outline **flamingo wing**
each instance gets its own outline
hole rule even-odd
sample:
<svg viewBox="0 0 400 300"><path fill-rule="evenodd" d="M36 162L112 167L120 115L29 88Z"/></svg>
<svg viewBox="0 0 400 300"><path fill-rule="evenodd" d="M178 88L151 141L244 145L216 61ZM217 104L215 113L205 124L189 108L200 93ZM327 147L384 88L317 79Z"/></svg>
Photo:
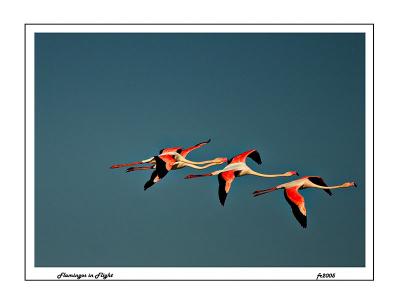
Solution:
<svg viewBox="0 0 400 300"><path fill-rule="evenodd" d="M177 161L170 155L164 155L160 156L156 156L154 157L156 161L156 169L152 174L149 180L149 181L146 182L144 186L144 190L146 190L153 185L159 181L168 174L168 173L172 168L173 164Z"/></svg>
<svg viewBox="0 0 400 300"><path fill-rule="evenodd" d="M326 187L327 185L321 177L317 176L309 176L308 179L313 183L320 186L324 186ZM324 191L330 195L331 197L332 195L332 193L330 189L324 189Z"/></svg>
<svg viewBox="0 0 400 300"><path fill-rule="evenodd" d="M186 157L190 152L203 146L207 144L212 140L210 139L206 140L208 141L204 141L197 144L186 149L183 149L180 154L184 157Z"/></svg>
<svg viewBox="0 0 400 300"><path fill-rule="evenodd" d="M307 220L305 202L303 197L299 192L299 186L285 189L284 194L286 200L291 207L293 215L303 228L307 228Z"/></svg>
<svg viewBox="0 0 400 300"><path fill-rule="evenodd" d="M218 173L219 188L218 192L219 194L219 199L222 206L224 206L225 201L229 192L232 183L235 178L235 174L232 170L230 171L226 171L219 174Z"/></svg>
<svg viewBox="0 0 400 300"><path fill-rule="evenodd" d="M173 155L162 155L160 156L155 156L156 164L156 168L161 170L163 169L167 171L169 171L173 168L172 167L176 161L176 160Z"/></svg>
<svg viewBox="0 0 400 300"><path fill-rule="evenodd" d="M160 150L159 154L162 154L170 152L177 152L179 153L182 149L182 147L172 147L168 148L165 148Z"/></svg>
<svg viewBox="0 0 400 300"><path fill-rule="evenodd" d="M258 151L254 149L253 149L240 154L232 158L228 161L228 164L232 163L236 163L245 162L248 156L249 157L254 160L257 164L261 164L262 163L260 155Z"/></svg>
<svg viewBox="0 0 400 300"><path fill-rule="evenodd" d="M146 190L152 186L160 180L160 178L158 174L158 172L156 169L151 175L150 179L146 182L144 186L144 190Z"/></svg>

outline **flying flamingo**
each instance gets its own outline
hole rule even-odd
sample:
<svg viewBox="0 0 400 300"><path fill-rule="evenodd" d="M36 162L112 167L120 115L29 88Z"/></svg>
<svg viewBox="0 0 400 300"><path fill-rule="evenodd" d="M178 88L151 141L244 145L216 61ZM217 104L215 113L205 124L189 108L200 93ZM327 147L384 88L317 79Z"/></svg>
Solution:
<svg viewBox="0 0 400 300"><path fill-rule="evenodd" d="M287 183L285 183L268 189L262 190L258 190L253 192L253 196L257 196L274 191L280 189L284 189L284 195L287 201L291 207L293 214L302 227L305 228L307 227L307 222L305 202L303 196L299 192L299 190L310 188L317 188L322 189L331 196L332 194L331 189L354 187L358 187L355 182L347 182L340 185L334 186L327 186L323 179L318 176L305 176L301 178Z"/></svg>
<svg viewBox="0 0 400 300"><path fill-rule="evenodd" d="M190 152L203 146L209 143L212 140L208 140L203 142L201 142L193 146L186 149L184 149L181 147L173 147L161 149L159 152L159 155L167 155L172 154L179 153L184 157L186 157ZM155 165L156 164L155 157L155 156L153 156L145 160L134 162L122 164L116 164L111 166L110 168L112 169L130 166L141 164L145 164L147 163ZM139 169L153 169L156 167L152 166L150 167L139 167Z"/></svg>
<svg viewBox="0 0 400 300"><path fill-rule="evenodd" d="M159 181L171 170L182 169L180 168L189 167L197 169L204 169L214 165L221 164L227 161L227 158L216 158L212 160L203 161L197 162L185 159L190 152L203 146L210 142L210 139L207 141L199 143L191 147L184 149L181 147L175 147L165 148L160 150L160 154L141 161L124 164L119 164L111 166L111 168L118 168L140 164L148 163L153 165L149 166L132 167L128 168L126 172L130 172L140 170L144 170L155 169L150 178L144 185L144 191ZM202 166L198 166L198 165L206 164Z"/></svg>
<svg viewBox="0 0 400 300"><path fill-rule="evenodd" d="M190 167L196 169L203 169L207 168L211 166L218 165L227 162L227 158L219 157L212 160L197 162L186 160L183 156L178 153L171 153L173 154L165 155L155 156L155 162L156 160L155 169L156 169L152 174L149 180L144 184L144 191L162 179L169 171L174 170L180 169L186 167ZM199 164L206 164L202 166L196 166ZM128 168L127 172L131 171Z"/></svg>
<svg viewBox="0 0 400 300"><path fill-rule="evenodd" d="M247 157L249 157L255 161L256 163L261 164L261 159L259 154L257 150L249 150L234 157L228 161L228 165L224 169L215 171L207 174L193 175L187 175L185 179L197 178L207 176L214 176L218 175L219 187L219 197L220 203L224 206L225 202L233 181L235 177L239 177L247 175L251 175L269 178L276 177L298 175L297 171L289 171L283 174L262 174L254 171L247 166L245 162Z"/></svg>

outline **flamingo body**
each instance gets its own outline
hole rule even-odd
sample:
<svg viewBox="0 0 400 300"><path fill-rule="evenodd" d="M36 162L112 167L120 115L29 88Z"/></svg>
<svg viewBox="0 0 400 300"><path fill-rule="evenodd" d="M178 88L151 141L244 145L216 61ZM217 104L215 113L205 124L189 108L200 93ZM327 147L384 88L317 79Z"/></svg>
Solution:
<svg viewBox="0 0 400 300"><path fill-rule="evenodd" d="M297 172L293 171L286 172L285 174L279 174L271 175L258 173L249 168L246 164L247 157L249 157L255 161L256 163L261 164L261 158L257 150L253 149L237 155L232 158L228 161L228 165L224 169L212 172L212 173L196 175L189 175L184 178L188 179L207 176L218 176L219 187L218 192L220 202L223 207L228 193L229 193L232 183L236 177L239 177L247 175L251 175L263 177L269 177L290 176L298 174Z"/></svg>
<svg viewBox="0 0 400 300"><path fill-rule="evenodd" d="M131 172L139 170L148 170L152 169L154 170L149 180L144 184L144 191L159 181L168 174L169 171L189 167L199 169L203 169L214 165L223 163L228 160L225 158L216 158L212 160L198 162L187 160L186 157L190 152L203 146L209 143L212 140L208 140L184 149L181 147L170 147L161 149L157 155L141 161L123 164L118 164L111 166L112 169L141 164L151 164L151 166L129 167L125 172ZM196 166L203 164L203 166Z"/></svg>
<svg viewBox="0 0 400 300"><path fill-rule="evenodd" d="M307 214L306 210L304 197L300 194L299 190L310 188L317 188L322 189L331 196L332 194L331 189L343 188L352 187L352 186L356 187L357 186L355 182L346 182L341 185L333 186L328 186L320 176L304 176L302 178L267 189L263 190L258 190L253 192L253 196L259 196L263 194L268 193L280 189L284 189L284 195L286 200L291 207L293 215L303 228L307 228Z"/></svg>

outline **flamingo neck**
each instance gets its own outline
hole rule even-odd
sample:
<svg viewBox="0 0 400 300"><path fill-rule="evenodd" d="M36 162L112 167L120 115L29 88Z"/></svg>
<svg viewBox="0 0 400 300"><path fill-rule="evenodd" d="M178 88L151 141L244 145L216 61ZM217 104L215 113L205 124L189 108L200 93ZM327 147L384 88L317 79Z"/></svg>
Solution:
<svg viewBox="0 0 400 300"><path fill-rule="evenodd" d="M342 185L330 186L323 186L315 185L312 187L323 189L332 189L345 188L350 187L345 185L347 184L340 184Z"/></svg>
<svg viewBox="0 0 400 300"><path fill-rule="evenodd" d="M265 174L256 172L256 171L251 170L247 173L250 175L252 175L260 177L270 178L279 177L287 176L289 175L283 174Z"/></svg>
<svg viewBox="0 0 400 300"><path fill-rule="evenodd" d="M218 163L213 160L208 160L204 161L193 162L191 163L200 164L210 164L207 166L210 166L218 164Z"/></svg>
<svg viewBox="0 0 400 300"><path fill-rule="evenodd" d="M208 162L211 162L207 164L202 166L198 166L198 169L205 169L212 166L219 164L219 163L211 161ZM207 161L205 162L199 162L199 164L207 163Z"/></svg>
<svg viewBox="0 0 400 300"><path fill-rule="evenodd" d="M177 161L181 161L183 162L197 165L202 164L215 163L215 160L197 161L192 161L185 158L185 156L178 153L174 153L174 156Z"/></svg>

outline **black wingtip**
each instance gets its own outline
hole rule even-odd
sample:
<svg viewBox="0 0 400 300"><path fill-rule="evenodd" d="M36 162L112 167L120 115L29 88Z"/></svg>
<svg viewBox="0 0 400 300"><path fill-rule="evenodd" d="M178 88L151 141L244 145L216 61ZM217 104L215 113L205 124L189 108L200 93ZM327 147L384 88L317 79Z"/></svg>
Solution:
<svg viewBox="0 0 400 300"><path fill-rule="evenodd" d="M249 157L254 160L257 164L261 165L262 163L262 162L259 152L257 150L253 151L253 152L249 154Z"/></svg>
<svg viewBox="0 0 400 300"><path fill-rule="evenodd" d="M219 196L220 203L223 207L224 206L227 196L227 194L225 193L221 193L220 191Z"/></svg>
<svg viewBox="0 0 400 300"><path fill-rule="evenodd" d="M206 144L210 143L211 139L207 139L209 140L199 142L197 145Z"/></svg>
<svg viewBox="0 0 400 300"><path fill-rule="evenodd" d="M219 182L219 187L218 192L219 200L222 206L224 206L227 196L228 195L225 190L225 183L222 179L221 181L220 175L218 176Z"/></svg>
<svg viewBox="0 0 400 300"><path fill-rule="evenodd" d="M146 190L153 185L153 182L147 181L149 182L146 182L144 186L144 190Z"/></svg>
<svg viewBox="0 0 400 300"><path fill-rule="evenodd" d="M303 215L302 216L301 212L297 219L302 228L306 229L307 227L307 217Z"/></svg>

